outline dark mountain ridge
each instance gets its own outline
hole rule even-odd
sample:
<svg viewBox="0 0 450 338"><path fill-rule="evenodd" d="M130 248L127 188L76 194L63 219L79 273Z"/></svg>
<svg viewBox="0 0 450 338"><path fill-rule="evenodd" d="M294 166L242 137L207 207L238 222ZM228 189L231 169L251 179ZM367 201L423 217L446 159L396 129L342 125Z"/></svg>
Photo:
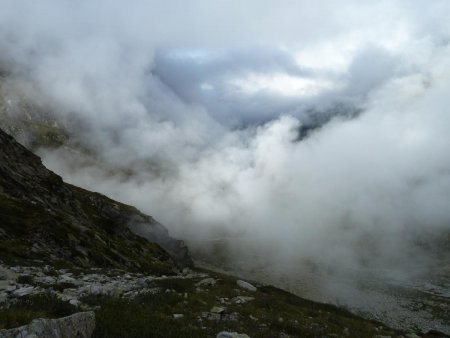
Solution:
<svg viewBox="0 0 450 338"><path fill-rule="evenodd" d="M103 266L132 269L152 269L157 266L166 271L175 266L191 265L192 261L183 242L170 238L167 230L153 219L134 208L112 200L100 194L87 191L63 182L62 178L44 167L39 157L29 151L0 129L0 253L3 260L7 261L13 257L20 257L23 261L40 260L85 266Z"/></svg>

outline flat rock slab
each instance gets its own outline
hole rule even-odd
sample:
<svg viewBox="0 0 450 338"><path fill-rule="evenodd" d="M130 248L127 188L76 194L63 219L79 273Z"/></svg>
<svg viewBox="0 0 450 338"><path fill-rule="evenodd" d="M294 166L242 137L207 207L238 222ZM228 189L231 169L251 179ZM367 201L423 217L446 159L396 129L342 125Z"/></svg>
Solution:
<svg viewBox="0 0 450 338"><path fill-rule="evenodd" d="M30 294L34 291L34 287L30 286L31 287L25 287L14 290L13 293L16 296L20 297L25 296Z"/></svg>
<svg viewBox="0 0 450 338"><path fill-rule="evenodd" d="M217 338L251 338L246 334L234 332L221 331L216 337Z"/></svg>
<svg viewBox="0 0 450 338"><path fill-rule="evenodd" d="M226 309L223 307L215 306L209 311L212 313L217 313L219 314L225 312Z"/></svg>

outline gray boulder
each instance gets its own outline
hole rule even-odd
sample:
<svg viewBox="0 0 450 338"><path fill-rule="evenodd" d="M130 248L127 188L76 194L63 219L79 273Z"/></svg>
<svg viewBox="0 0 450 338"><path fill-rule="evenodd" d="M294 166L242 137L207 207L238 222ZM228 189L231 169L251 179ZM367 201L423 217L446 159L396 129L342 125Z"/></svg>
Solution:
<svg viewBox="0 0 450 338"><path fill-rule="evenodd" d="M16 296L20 297L28 295L32 293L33 293L34 289L33 285L28 287L24 287L14 290L13 293Z"/></svg>
<svg viewBox="0 0 450 338"><path fill-rule="evenodd" d="M249 291L255 292L257 289L256 287L249 283L245 281L241 280L237 280L237 282L236 282L238 286Z"/></svg>
<svg viewBox="0 0 450 338"><path fill-rule="evenodd" d="M231 302L235 304L244 304L255 299L254 297L241 296L237 296L232 299Z"/></svg>
<svg viewBox="0 0 450 338"><path fill-rule="evenodd" d="M250 338L248 335L240 333L234 332L221 331L216 337L217 338Z"/></svg>
<svg viewBox="0 0 450 338"><path fill-rule="evenodd" d="M57 319L35 319L29 324L17 328L6 330L0 330L0 338L90 338L95 328L95 314L92 312L82 312L74 314L70 316Z"/></svg>
<svg viewBox="0 0 450 338"><path fill-rule="evenodd" d="M214 286L216 284L216 280L213 278L207 278L200 281L195 284L197 287L201 287Z"/></svg>

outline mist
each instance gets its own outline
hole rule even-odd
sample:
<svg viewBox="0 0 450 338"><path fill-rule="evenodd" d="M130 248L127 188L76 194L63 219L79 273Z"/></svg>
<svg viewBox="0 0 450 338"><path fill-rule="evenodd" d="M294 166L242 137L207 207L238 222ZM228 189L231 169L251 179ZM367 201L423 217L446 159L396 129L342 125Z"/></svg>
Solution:
<svg viewBox="0 0 450 338"><path fill-rule="evenodd" d="M68 181L136 206L168 227L171 234L185 240L199 259L210 257L229 266L271 267L272 274L299 275L307 267L355 278L364 268L378 269L403 278L430 270L445 253L434 249L436 239L450 231L450 113L450 25L448 21L450 6L447 1L382 1L372 4L350 1L336 3L332 1L249 1L244 5L236 1L170 1L39 1L13 0L0 3L0 68L9 74L5 85L50 112L86 153L67 148L38 150L45 164Z"/></svg>

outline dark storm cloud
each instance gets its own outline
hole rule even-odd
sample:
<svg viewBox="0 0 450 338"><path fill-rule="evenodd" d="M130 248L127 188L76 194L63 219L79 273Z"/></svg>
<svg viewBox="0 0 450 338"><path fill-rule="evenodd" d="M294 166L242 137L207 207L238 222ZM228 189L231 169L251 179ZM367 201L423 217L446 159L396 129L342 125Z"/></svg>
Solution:
<svg viewBox="0 0 450 338"><path fill-rule="evenodd" d="M312 107L331 114L337 111L336 105L346 104L351 112L362 104L369 93L381 85L399 71L400 60L381 48L369 47L358 52L349 64L348 70L340 74L310 69L302 66L286 51L255 47L247 50L230 51L198 50L176 50L156 53L154 61L153 73L171 90L186 102L202 105L220 122L233 126L240 126L248 124L257 124L275 118L283 113L289 113L301 118L305 118L312 113ZM295 78L314 80L327 80L340 83L338 88L325 89L316 95L309 96L301 95L286 95L281 92L275 92L260 90L253 93L244 93L229 85L228 79L242 78L255 73L268 76L285 75Z"/></svg>

